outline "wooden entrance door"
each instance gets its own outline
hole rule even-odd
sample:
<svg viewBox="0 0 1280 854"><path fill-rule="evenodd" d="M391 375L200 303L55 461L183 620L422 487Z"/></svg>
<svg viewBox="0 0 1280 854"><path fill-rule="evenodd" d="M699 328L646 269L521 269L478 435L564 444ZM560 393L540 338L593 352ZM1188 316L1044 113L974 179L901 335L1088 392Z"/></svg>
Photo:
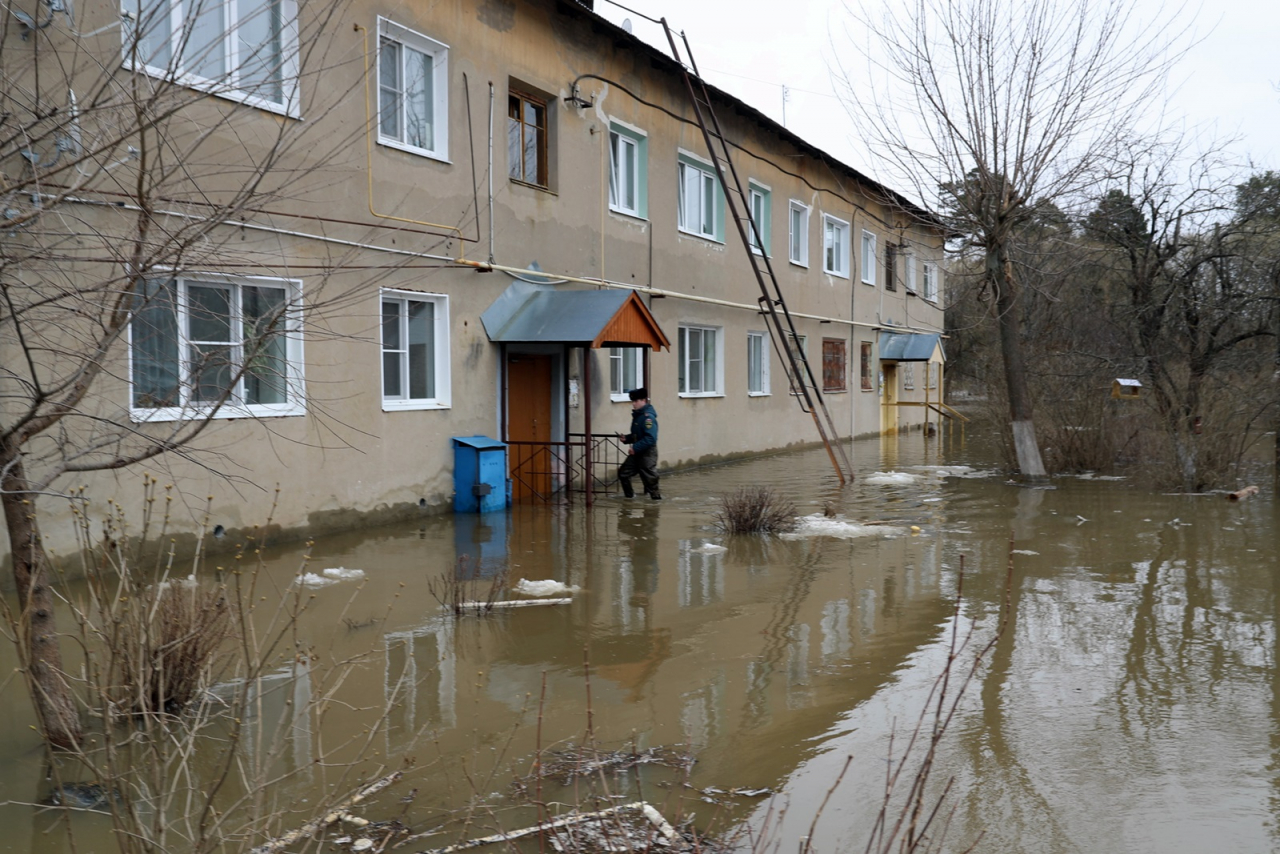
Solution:
<svg viewBox="0 0 1280 854"><path fill-rule="evenodd" d="M508 413L507 436L511 443L508 453L513 499L517 500L535 495L546 496L550 494L552 481L552 455L549 447L517 444L521 442L549 443L552 438L552 389L553 363L551 355L510 354L507 365L508 392Z"/></svg>

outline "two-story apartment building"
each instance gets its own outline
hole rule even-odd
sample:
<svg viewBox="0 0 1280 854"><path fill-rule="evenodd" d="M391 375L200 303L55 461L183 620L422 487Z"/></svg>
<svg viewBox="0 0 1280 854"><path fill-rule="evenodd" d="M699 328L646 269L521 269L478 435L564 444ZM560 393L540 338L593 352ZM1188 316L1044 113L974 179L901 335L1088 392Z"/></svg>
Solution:
<svg viewBox="0 0 1280 854"><path fill-rule="evenodd" d="M10 281L50 281L50 230L66 229L59 283L110 282L129 319L94 359L93 394L77 402L79 423L55 442L31 444L27 469L54 473L49 489L129 502L145 469L178 486L175 527L233 531L266 520L299 533L450 506L455 437L480 435L546 445L544 456L512 449L512 467L525 466L516 495L556 488L585 434L612 434L628 425L627 390L646 385L660 414L662 465L680 467L816 442L813 421L798 405L758 304L760 294L674 60L572 0L308 3L303 0L133 0L124 7L96 5L4 32L6 73L56 105L61 129L41 146L12 144L2 155L8 176L44 171L43 184L8 202L0 228ZM928 212L801 139L743 102L711 90L758 232L750 251L768 256L842 438L919 426L940 399L944 230ZM88 463L125 457L151 441L175 451L103 472ZM46 539L68 545L60 502L45 495ZM24 364L19 341L0 340L5 365ZM14 393L1 409L11 420L34 403ZM6 387L23 386L26 368L10 368ZM50 83L49 56L59 57L62 77ZM76 444L93 445L95 457L74 455Z"/></svg>

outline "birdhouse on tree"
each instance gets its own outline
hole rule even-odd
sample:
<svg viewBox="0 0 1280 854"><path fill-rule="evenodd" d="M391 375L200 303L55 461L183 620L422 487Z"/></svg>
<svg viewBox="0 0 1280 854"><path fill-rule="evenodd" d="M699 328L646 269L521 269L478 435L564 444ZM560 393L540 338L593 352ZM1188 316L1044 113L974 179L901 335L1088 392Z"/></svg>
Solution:
<svg viewBox="0 0 1280 854"><path fill-rule="evenodd" d="M1116 399L1139 399L1142 387L1141 382L1135 379L1118 378L1113 380L1111 391L1111 398Z"/></svg>

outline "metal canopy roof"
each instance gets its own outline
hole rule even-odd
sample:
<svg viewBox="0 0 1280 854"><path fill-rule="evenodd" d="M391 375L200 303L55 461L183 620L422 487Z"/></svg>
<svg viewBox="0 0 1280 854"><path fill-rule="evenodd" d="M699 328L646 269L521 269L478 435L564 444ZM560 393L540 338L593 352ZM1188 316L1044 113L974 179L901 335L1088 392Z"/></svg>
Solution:
<svg viewBox="0 0 1280 854"><path fill-rule="evenodd" d="M888 332L882 331L879 340L879 359L886 361L911 362L916 361L929 361L938 347L941 333L924 333Z"/></svg>
<svg viewBox="0 0 1280 854"><path fill-rule="evenodd" d="M567 290L560 287L516 281L480 316L491 342L500 343L564 343L597 348L607 346L648 346L656 349L669 348L670 344L650 312L634 291L618 289L602 290Z"/></svg>

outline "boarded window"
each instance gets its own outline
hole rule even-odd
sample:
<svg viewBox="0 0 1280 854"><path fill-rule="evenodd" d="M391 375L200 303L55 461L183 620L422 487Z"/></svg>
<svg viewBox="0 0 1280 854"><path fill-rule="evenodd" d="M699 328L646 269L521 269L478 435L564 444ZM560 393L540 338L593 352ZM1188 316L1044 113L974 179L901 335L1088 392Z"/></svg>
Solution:
<svg viewBox="0 0 1280 854"><path fill-rule="evenodd" d="M823 386L824 392L847 391L846 372L847 363L846 352L846 341L839 339L824 338L822 356Z"/></svg>

